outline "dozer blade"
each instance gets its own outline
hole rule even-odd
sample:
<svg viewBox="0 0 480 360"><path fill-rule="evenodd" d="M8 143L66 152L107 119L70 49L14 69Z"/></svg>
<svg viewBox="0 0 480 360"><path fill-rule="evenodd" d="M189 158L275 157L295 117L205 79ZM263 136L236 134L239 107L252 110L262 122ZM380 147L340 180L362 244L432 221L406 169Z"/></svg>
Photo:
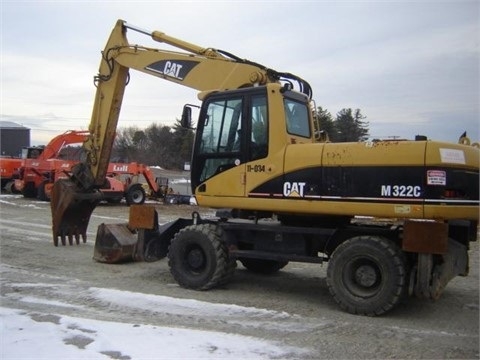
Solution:
<svg viewBox="0 0 480 360"><path fill-rule="evenodd" d="M132 205L130 208L130 217L128 223L120 224L102 224L98 227L94 251L93 259L99 262L106 263L117 263L131 261L141 261L152 262L160 260L167 256L170 243L172 238L181 228L192 224L192 220L180 218L168 223L158 226L158 215L153 207L146 205Z"/></svg>
<svg viewBox="0 0 480 360"><path fill-rule="evenodd" d="M69 244L73 246L73 238L78 246L81 237L84 243L87 241L86 233L91 214L100 200L101 196L100 192L81 192L78 188L71 180L63 179L55 182L52 191L51 204L53 239L54 245L58 246L59 238L62 245L66 245L66 240L68 239Z"/></svg>
<svg viewBox="0 0 480 360"><path fill-rule="evenodd" d="M136 232L130 229L127 224L102 224L98 227L94 250L94 254L93 259L99 262L106 263L116 263L130 261L134 261L137 242Z"/></svg>

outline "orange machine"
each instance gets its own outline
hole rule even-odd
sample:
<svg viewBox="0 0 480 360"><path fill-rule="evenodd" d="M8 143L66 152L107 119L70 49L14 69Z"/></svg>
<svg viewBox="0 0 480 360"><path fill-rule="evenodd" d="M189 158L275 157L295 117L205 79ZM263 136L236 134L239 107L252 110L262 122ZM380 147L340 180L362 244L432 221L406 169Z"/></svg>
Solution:
<svg viewBox="0 0 480 360"><path fill-rule="evenodd" d="M8 192L14 192L14 179L15 175L20 167L22 163L22 159L20 158L4 157L0 157L0 171L1 189L4 189Z"/></svg>
<svg viewBox="0 0 480 360"><path fill-rule="evenodd" d="M80 161L83 153L80 145L89 137L89 131L77 131L71 130L55 137L44 147L32 147L23 149L22 159L2 159L11 161L2 162L2 181L3 183L4 166L6 174L11 172L12 184L9 191L22 193L27 198L37 198L43 201L50 201L53 184L60 179L68 179L70 175L72 166ZM103 199L109 202L119 202L125 197L127 204L144 204L147 195L140 181L142 175L150 190L150 195L154 197L163 197L164 190L156 180L150 168L143 164L133 163L109 163L106 180L102 189Z"/></svg>
<svg viewBox="0 0 480 360"><path fill-rule="evenodd" d="M47 200L46 193L50 191L54 181L61 173L70 171L71 166L79 162L82 152L81 145L87 138L90 132L86 131L77 131L71 130L54 137L45 147L35 148L23 148L22 163L19 169L17 178L14 183L14 189L24 195L24 197L31 198L37 197L42 200Z"/></svg>
<svg viewBox="0 0 480 360"><path fill-rule="evenodd" d="M151 168L143 164L134 162L128 163L109 163L106 179L110 182L111 188L118 184L114 181L120 182L123 188L121 194L113 194L111 189L102 189L103 196L112 202L119 201L124 197L128 205L135 204L139 205L144 203L147 197L145 189L141 184L144 179L149 190L149 196L156 199L164 198L168 191L168 184L166 184L159 178L155 178Z"/></svg>

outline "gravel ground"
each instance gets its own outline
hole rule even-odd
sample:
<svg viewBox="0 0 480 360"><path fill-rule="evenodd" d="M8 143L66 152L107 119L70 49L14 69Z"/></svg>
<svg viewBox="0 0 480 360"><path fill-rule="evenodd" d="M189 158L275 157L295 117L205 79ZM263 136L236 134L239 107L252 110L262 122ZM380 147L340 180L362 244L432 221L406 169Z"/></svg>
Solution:
<svg viewBox="0 0 480 360"><path fill-rule="evenodd" d="M89 241L85 244L55 248L52 244L50 207L48 203L29 200L17 195L0 195L1 271L1 307L20 309L35 314L43 321L63 315L103 320L196 329L203 329L250 336L275 341L280 344L306 350L301 355L294 353L288 358L317 359L479 359L479 242L471 244L471 271L469 277L458 277L449 284L442 297L436 302L414 299L407 300L387 315L374 318L350 315L341 311L329 294L325 281L326 265L291 263L276 275L264 276L250 273L239 264L233 280L223 288L200 292L183 289L174 282L165 260L153 263L132 263L117 265L100 264L92 260L94 240L97 226L101 223L124 223L128 217L128 208L124 205L101 205L94 210L88 231ZM203 314L166 312L154 307L140 309L95 297L93 289L108 289L141 294L160 295L182 299L194 299L210 303L270 310L248 317L231 315L207 316ZM161 223L180 217L189 217L193 209L205 216L212 215L212 211L186 205L169 205L157 204ZM71 306L56 306L54 301Z"/></svg>

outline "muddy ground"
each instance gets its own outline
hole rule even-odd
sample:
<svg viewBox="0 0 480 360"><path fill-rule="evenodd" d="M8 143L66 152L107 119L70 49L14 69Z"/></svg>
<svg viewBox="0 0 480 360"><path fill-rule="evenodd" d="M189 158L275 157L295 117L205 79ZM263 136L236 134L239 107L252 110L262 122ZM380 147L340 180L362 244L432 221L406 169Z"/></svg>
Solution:
<svg viewBox="0 0 480 360"><path fill-rule="evenodd" d="M64 315L121 322L211 330L244 335L276 341L280 344L305 349L305 353L294 352L286 358L321 359L479 359L479 244L473 242L471 252L471 272L469 276L456 278L448 286L441 299L435 302L413 299L409 299L385 316L375 318L351 315L341 311L329 294L325 281L326 265L291 263L276 275L264 276L249 272L239 264L233 280L223 288L200 292L183 289L174 282L165 260L153 263L132 263L117 265L100 264L92 260L94 240L97 226L101 223L117 223L127 221L129 209L124 205L103 205L96 208L89 226L87 244L54 248L51 238L51 219L49 203L26 199L21 196L1 194L0 198L1 270L1 307L26 310L44 321L50 316ZM194 313L173 313L156 308L123 307L113 301L102 300L92 296L92 289L98 288L172 297L182 299L196 299L204 302L270 310L249 317L230 315L208 316ZM211 210L184 205L169 205L157 204L161 223L183 216L188 218L192 210L200 211L205 217L213 214ZM169 356L159 352L158 357ZM73 306L61 306L66 303Z"/></svg>

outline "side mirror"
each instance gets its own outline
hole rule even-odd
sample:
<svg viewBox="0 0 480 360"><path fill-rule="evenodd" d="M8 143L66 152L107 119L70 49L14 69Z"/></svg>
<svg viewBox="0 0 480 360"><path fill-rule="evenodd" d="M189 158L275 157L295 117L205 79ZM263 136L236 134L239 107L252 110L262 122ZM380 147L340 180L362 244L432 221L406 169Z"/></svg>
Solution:
<svg viewBox="0 0 480 360"><path fill-rule="evenodd" d="M190 106L189 105L185 105L183 108L181 119L181 126L184 128L190 129L192 124L192 110Z"/></svg>

